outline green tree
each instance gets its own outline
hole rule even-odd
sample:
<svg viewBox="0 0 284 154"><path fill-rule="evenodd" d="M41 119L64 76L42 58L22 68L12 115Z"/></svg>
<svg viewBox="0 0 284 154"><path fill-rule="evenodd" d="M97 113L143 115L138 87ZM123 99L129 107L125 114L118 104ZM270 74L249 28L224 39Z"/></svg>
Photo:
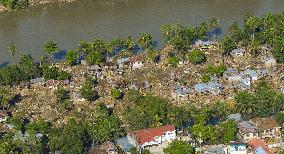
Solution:
<svg viewBox="0 0 284 154"><path fill-rule="evenodd" d="M97 117L95 121L91 124L90 129L90 133L94 143L97 145L101 144L107 141L113 141L118 138L123 136L125 133L123 129L120 125L121 125L121 123L119 119L112 115L110 115L105 116Z"/></svg>
<svg viewBox="0 0 284 154"><path fill-rule="evenodd" d="M59 69L56 67L49 65L44 65L42 66L43 76L45 80L55 79L57 78Z"/></svg>
<svg viewBox="0 0 284 154"><path fill-rule="evenodd" d="M77 62L78 57L78 53L77 52L73 50L68 50L70 51L67 51L66 55L66 59L67 63L71 66L75 65Z"/></svg>
<svg viewBox="0 0 284 154"><path fill-rule="evenodd" d="M179 57L173 56L174 57L169 57L168 59L168 63L172 66L176 67L178 65L179 61Z"/></svg>
<svg viewBox="0 0 284 154"><path fill-rule="evenodd" d="M92 101L96 98L97 95L95 91L94 90L94 82L92 78L90 77L88 77L85 82L82 86L82 88L80 89L82 97L91 102Z"/></svg>
<svg viewBox="0 0 284 154"><path fill-rule="evenodd" d="M121 98L122 93L121 92L120 90L116 88L112 88L110 94L114 99L117 99Z"/></svg>
<svg viewBox="0 0 284 154"><path fill-rule="evenodd" d="M32 55L30 55L24 54L26 55L21 55L19 62L19 66L21 70L25 73L25 76L22 78L28 79L26 80L34 78L39 76L40 72L39 68L35 65L34 60L31 56Z"/></svg>
<svg viewBox="0 0 284 154"><path fill-rule="evenodd" d="M2 109L8 106L10 100L12 99L10 89L7 87L1 86L0 89L0 105Z"/></svg>
<svg viewBox="0 0 284 154"><path fill-rule="evenodd" d="M280 112L276 114L275 117L276 120L278 124L282 125L284 122L284 113Z"/></svg>
<svg viewBox="0 0 284 154"><path fill-rule="evenodd" d="M61 86L58 86L54 92L55 96L56 95L58 102L62 103L63 101L69 98L68 91Z"/></svg>
<svg viewBox="0 0 284 154"><path fill-rule="evenodd" d="M86 61L90 64L93 65L97 64L101 64L104 60L103 55L103 53L95 51L90 52L86 57Z"/></svg>
<svg viewBox="0 0 284 154"><path fill-rule="evenodd" d="M138 38L138 43L141 48L144 49L148 49L152 48L153 43L152 38L153 37L149 34L144 32L142 32L139 39Z"/></svg>
<svg viewBox="0 0 284 154"><path fill-rule="evenodd" d="M8 48L9 52L11 55L12 56L14 56L18 51L16 47L16 44L12 42L9 46Z"/></svg>
<svg viewBox="0 0 284 154"><path fill-rule="evenodd" d="M194 64L200 64L205 63L207 58L205 53L202 51L198 50L194 50L190 52L187 57L189 61L193 63Z"/></svg>
<svg viewBox="0 0 284 154"><path fill-rule="evenodd" d="M29 1L27 0L0 0L0 4L1 4L8 9L12 10L16 10L27 7L29 5Z"/></svg>
<svg viewBox="0 0 284 154"><path fill-rule="evenodd" d="M85 147L91 143L91 139L87 131L87 127L82 123L78 123L73 119L69 121L67 125L66 124L63 128L57 129L53 129L51 133L50 134L49 149L50 147L51 152L53 152L57 151L62 154L78 153L85 153L87 152L85 148Z"/></svg>
<svg viewBox="0 0 284 154"><path fill-rule="evenodd" d="M57 43L56 43L52 41L49 41L45 43L44 48L44 52L48 54L52 54L58 52L59 51L59 47L58 47Z"/></svg>
<svg viewBox="0 0 284 154"><path fill-rule="evenodd" d="M187 143L188 142L175 140L174 141L170 143L169 147L168 147L164 149L163 150L165 154L193 154L194 152L194 150L192 146Z"/></svg>
<svg viewBox="0 0 284 154"><path fill-rule="evenodd" d="M219 128L222 135L222 143L226 144L230 142L230 141L234 141L236 140L236 136L238 131L238 128L236 122L232 120L230 120L225 122L224 122L220 124L220 128Z"/></svg>
<svg viewBox="0 0 284 154"><path fill-rule="evenodd" d="M223 51L223 55L229 55L232 50L237 48L235 40L234 40L230 37L226 35L226 37L225 35L221 41L221 47Z"/></svg>

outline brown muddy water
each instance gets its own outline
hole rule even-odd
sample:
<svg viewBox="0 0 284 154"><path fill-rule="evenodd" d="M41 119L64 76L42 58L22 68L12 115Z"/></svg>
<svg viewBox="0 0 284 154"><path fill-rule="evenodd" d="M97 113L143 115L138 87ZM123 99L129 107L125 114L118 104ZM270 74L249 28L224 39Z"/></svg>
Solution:
<svg viewBox="0 0 284 154"><path fill-rule="evenodd" d="M165 24L178 22L195 25L212 17L217 17L220 21L220 26L223 31L228 24L234 21L241 21L243 17L246 13L252 13L260 16L268 12L280 12L284 11L284 0L80 0L75 2L69 3L54 4L32 8L25 9L15 12L4 13L0 14L0 63L6 63L10 61L15 61L17 57L11 57L7 48L10 43L14 41L21 53L30 53L34 58L38 58L43 55L42 46L47 40L52 40L58 42L61 50L64 50L76 48L80 40L91 40L95 37L106 39L110 39L116 37L131 35L136 37L142 32L150 32L153 36L154 40L158 42L158 46L162 47L162 40L160 30L161 25Z"/></svg>

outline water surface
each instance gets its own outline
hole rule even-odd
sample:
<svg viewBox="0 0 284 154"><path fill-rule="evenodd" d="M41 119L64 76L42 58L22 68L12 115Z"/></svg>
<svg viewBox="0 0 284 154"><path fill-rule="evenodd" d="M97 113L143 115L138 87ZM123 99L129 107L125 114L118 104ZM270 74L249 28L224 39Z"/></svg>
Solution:
<svg viewBox="0 0 284 154"><path fill-rule="evenodd" d="M267 12L280 12L284 11L284 0L190 0L82 0L71 3L55 4L33 8L26 9L15 12L6 13L0 15L0 63L8 61L15 61L16 57L11 57L7 49L8 46L11 42L15 42L21 53L30 53L36 58L43 56L42 45L48 40L52 40L58 42L61 50L76 48L80 40L92 40L95 36L106 40L115 37L131 35L136 37L142 32L147 32L151 33L156 41L161 42L160 26L164 24L178 22L195 25L212 17L217 17L220 21L220 26L224 28L230 23L234 21L241 21L243 16L247 13L253 13L259 16Z"/></svg>

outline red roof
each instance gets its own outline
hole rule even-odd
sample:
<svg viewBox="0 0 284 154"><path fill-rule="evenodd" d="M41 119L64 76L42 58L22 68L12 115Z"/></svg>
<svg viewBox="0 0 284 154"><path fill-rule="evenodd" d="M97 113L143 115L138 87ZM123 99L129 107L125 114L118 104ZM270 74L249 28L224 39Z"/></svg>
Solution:
<svg viewBox="0 0 284 154"><path fill-rule="evenodd" d="M270 153L269 149L266 144L263 140L254 138L255 139L253 139L248 142L249 146L250 146L254 149L257 149L258 147L262 147L265 151L267 154L271 154L271 151Z"/></svg>
<svg viewBox="0 0 284 154"><path fill-rule="evenodd" d="M143 61L143 57L141 56L133 56L129 58L130 62L135 63L136 62Z"/></svg>
<svg viewBox="0 0 284 154"><path fill-rule="evenodd" d="M166 125L166 126L154 128L151 128L135 131L134 134L139 145L142 145L147 142L154 141L156 136L161 136L165 134L165 132L170 131L175 131L175 126L171 125Z"/></svg>

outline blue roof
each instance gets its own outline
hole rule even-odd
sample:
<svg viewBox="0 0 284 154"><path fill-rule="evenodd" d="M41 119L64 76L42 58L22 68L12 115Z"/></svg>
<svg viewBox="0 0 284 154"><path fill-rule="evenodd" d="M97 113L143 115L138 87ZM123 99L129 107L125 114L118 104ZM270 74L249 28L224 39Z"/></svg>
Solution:
<svg viewBox="0 0 284 154"><path fill-rule="evenodd" d="M124 138L120 138L116 140L116 145L117 143L120 147L121 145L121 148L125 151L129 151L135 146L133 145L132 145L127 137L122 137Z"/></svg>
<svg viewBox="0 0 284 154"><path fill-rule="evenodd" d="M207 87L208 86L204 83L199 83L194 86L194 87L196 91L201 92L205 92Z"/></svg>
<svg viewBox="0 0 284 154"><path fill-rule="evenodd" d="M120 64L130 61L129 60L128 56L127 58L122 58L117 60L117 63Z"/></svg>
<svg viewBox="0 0 284 154"><path fill-rule="evenodd" d="M256 149L255 150L255 154L267 154L264 149L260 146Z"/></svg>

